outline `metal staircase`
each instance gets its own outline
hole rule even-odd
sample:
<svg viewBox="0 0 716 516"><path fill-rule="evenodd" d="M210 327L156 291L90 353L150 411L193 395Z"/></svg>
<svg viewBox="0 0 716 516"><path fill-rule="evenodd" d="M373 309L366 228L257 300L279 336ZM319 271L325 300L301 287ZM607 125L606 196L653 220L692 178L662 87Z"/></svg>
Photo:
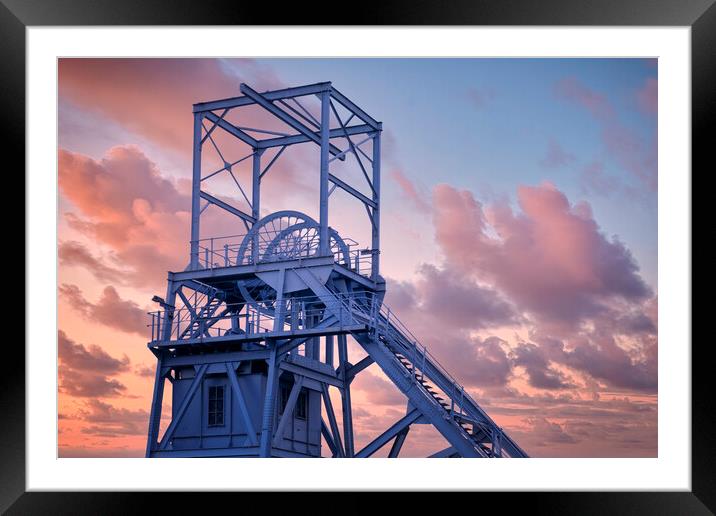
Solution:
<svg viewBox="0 0 716 516"><path fill-rule="evenodd" d="M384 349L392 354L403 369L402 374L408 373L413 387L402 391L415 406L424 398L429 398L430 403L419 405L429 407L431 419L441 418L449 422L453 428L458 430L461 437L466 440L473 449L466 453L460 440L457 445L452 439L448 439L461 456L500 457L527 457L526 453L493 421L465 390L413 336L406 330L401 330L398 325L402 326L385 306L379 316L376 331L372 336ZM387 375L387 369L395 367L395 361L386 362L376 361ZM397 324L389 321L389 315Z"/></svg>
<svg viewBox="0 0 716 516"><path fill-rule="evenodd" d="M351 333L355 339L408 399L411 407L418 410L451 444L455 454L464 457L528 457L527 453L497 425L465 390L428 351L377 296L369 292L355 293L351 296L337 295L320 286L317 278L313 277L309 270L301 274L313 288L325 304L328 316L332 312L332 317L341 318L336 312L336 307L340 307L341 313L351 314L351 320L364 323L370 331Z"/></svg>

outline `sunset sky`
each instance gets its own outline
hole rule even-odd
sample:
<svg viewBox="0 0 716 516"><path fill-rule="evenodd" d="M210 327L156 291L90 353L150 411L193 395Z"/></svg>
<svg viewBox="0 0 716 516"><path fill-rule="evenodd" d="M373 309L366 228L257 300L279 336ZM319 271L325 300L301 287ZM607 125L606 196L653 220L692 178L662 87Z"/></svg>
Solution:
<svg viewBox="0 0 716 516"><path fill-rule="evenodd" d="M155 358L146 347L152 295L165 295L167 270L182 270L188 262L191 175L192 103L238 95L242 81L258 91L328 81L383 124L381 271L388 283L387 305L532 457L655 457L657 448L657 62L645 59L137 59L59 60L59 189L58 250L59 456L64 457L144 456ZM357 450L405 414L405 398L373 364L352 383ZM262 206L264 213L289 208L316 215L318 170L307 151L297 150L268 176ZM402 455L422 457L445 447L444 441L430 428L421 424L409 433ZM369 244L346 204L333 202L331 223L341 234ZM243 202L228 181L213 184L214 193ZM219 234L241 233L244 227L211 222Z"/></svg>

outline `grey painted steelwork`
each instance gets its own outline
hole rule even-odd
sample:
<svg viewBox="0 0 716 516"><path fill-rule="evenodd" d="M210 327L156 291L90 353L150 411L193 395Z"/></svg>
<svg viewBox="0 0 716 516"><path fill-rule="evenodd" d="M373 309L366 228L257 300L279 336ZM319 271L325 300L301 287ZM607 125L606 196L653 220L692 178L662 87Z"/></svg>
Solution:
<svg viewBox="0 0 716 516"><path fill-rule="evenodd" d="M390 443L389 457L398 457L413 424L432 424L450 445L432 457L527 457L526 453L496 424L383 303L386 286L379 269L381 124L327 82L260 93L242 83L242 96L195 104L194 110L193 186L189 264L184 271L169 272L165 298L155 297L161 309L151 314L151 339L148 346L158 360L149 423L146 453L147 457L322 457L370 457ZM261 217L261 182L289 146L302 144L318 151L318 218L295 211L280 211ZM351 381L374 362L407 398L406 414L367 445L356 451L351 396ZM363 204L370 230L370 248L358 249L356 242L342 237L329 224L329 200L337 187ZM228 237L202 236L201 216L211 206L233 217L245 233ZM202 189L202 181L221 173L230 174L250 210L246 212L225 199ZM261 109L268 119L276 120L284 129L243 127L231 115L248 106ZM230 135L235 145L249 148L246 155L231 164L225 160L214 137L218 130ZM212 144L225 166L206 175L202 170L204 144ZM251 157L251 188L241 186L231 168ZM353 163L358 180L339 177L330 170L333 160ZM166 383L171 385L171 413L161 427ZM349 357L349 336L366 352L362 357Z"/></svg>

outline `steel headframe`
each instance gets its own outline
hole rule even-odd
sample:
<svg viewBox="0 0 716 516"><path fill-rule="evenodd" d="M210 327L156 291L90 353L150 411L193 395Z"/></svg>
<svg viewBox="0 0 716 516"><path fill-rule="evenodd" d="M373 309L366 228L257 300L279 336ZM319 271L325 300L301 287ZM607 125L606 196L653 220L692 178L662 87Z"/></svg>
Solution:
<svg viewBox="0 0 716 516"><path fill-rule="evenodd" d="M242 83L242 96L194 105L194 154L190 264L185 271L169 272L166 297L154 297L163 310L152 314L152 339L147 347L158 357L147 442L147 456L295 456L294 449L274 447L281 439L302 388L310 388L313 397L320 397L328 420L311 418L334 457L369 457L392 442L388 457L397 457L412 425L431 424L451 445L432 457L526 457L527 453L512 440L383 303L386 282L379 276L380 138L382 126L327 82L259 93ZM320 194L319 221L297 211L280 211L260 218L261 180L288 146L303 143L320 146ZM189 408L202 388L205 377L225 374L238 405L246 440L235 446L230 444L198 449L174 447L175 435L184 420L201 431L203 424ZM407 399L406 415L361 449L355 451L350 386L355 376L375 363ZM211 134L218 128L251 147L252 166L252 199L244 195L252 213L246 213L201 189L202 180L226 170L242 190ZM358 254L354 263L349 246L328 223L328 198L335 188L341 188L364 204L372 229L370 269L362 271ZM203 210L212 204L241 219L248 231L238 247L225 245L223 255L215 250L213 237L208 247L200 245L200 219ZM233 125L225 117L231 110L254 104L296 132L288 134ZM330 173L331 161L343 160L353 154L370 188L370 196ZM239 382L237 368L244 363L265 363L265 391L261 397L246 398L240 383L262 371L246 373ZM159 433L165 380L183 383L169 426L160 440ZM224 167L203 178L201 167L202 144L209 140L224 162ZM275 421L278 384L283 374L295 380L277 425ZM343 423L341 432L329 393L329 386L340 391ZM367 355L355 363L349 362L347 340L349 334ZM297 99L315 95L320 101L320 117L315 116ZM277 146L278 150L266 166L260 162L263 152ZM372 140L372 158L360 147ZM260 235L270 235L262 247L256 244ZM337 104L349 113L344 121L339 115ZM253 422L248 405L262 418ZM191 376L172 376L189 367ZM356 144L350 137L363 134L365 138ZM337 344L338 368L334 364L334 344ZM330 128L331 112L339 126ZM249 133L269 135L261 140ZM365 168L363 158L370 164L371 174ZM324 358L320 352L322 341L325 346Z"/></svg>

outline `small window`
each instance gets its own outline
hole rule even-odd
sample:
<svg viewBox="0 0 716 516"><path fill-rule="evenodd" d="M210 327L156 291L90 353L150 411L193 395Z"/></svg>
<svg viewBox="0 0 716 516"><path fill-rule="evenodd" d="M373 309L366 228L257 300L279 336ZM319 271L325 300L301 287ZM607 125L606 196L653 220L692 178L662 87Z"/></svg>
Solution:
<svg viewBox="0 0 716 516"><path fill-rule="evenodd" d="M307 419L308 405L308 398L306 389L301 389L298 396L295 409L294 414L297 419L305 420Z"/></svg>
<svg viewBox="0 0 716 516"><path fill-rule="evenodd" d="M298 419L305 420L307 419L308 406L308 398L306 389L302 388L299 392L293 412L293 416ZM292 388L292 386L287 384L282 384L280 387L279 405L280 415L284 412L288 402Z"/></svg>
<svg viewBox="0 0 716 516"><path fill-rule="evenodd" d="M209 386L208 415L208 426L219 426L224 425L224 386Z"/></svg>

